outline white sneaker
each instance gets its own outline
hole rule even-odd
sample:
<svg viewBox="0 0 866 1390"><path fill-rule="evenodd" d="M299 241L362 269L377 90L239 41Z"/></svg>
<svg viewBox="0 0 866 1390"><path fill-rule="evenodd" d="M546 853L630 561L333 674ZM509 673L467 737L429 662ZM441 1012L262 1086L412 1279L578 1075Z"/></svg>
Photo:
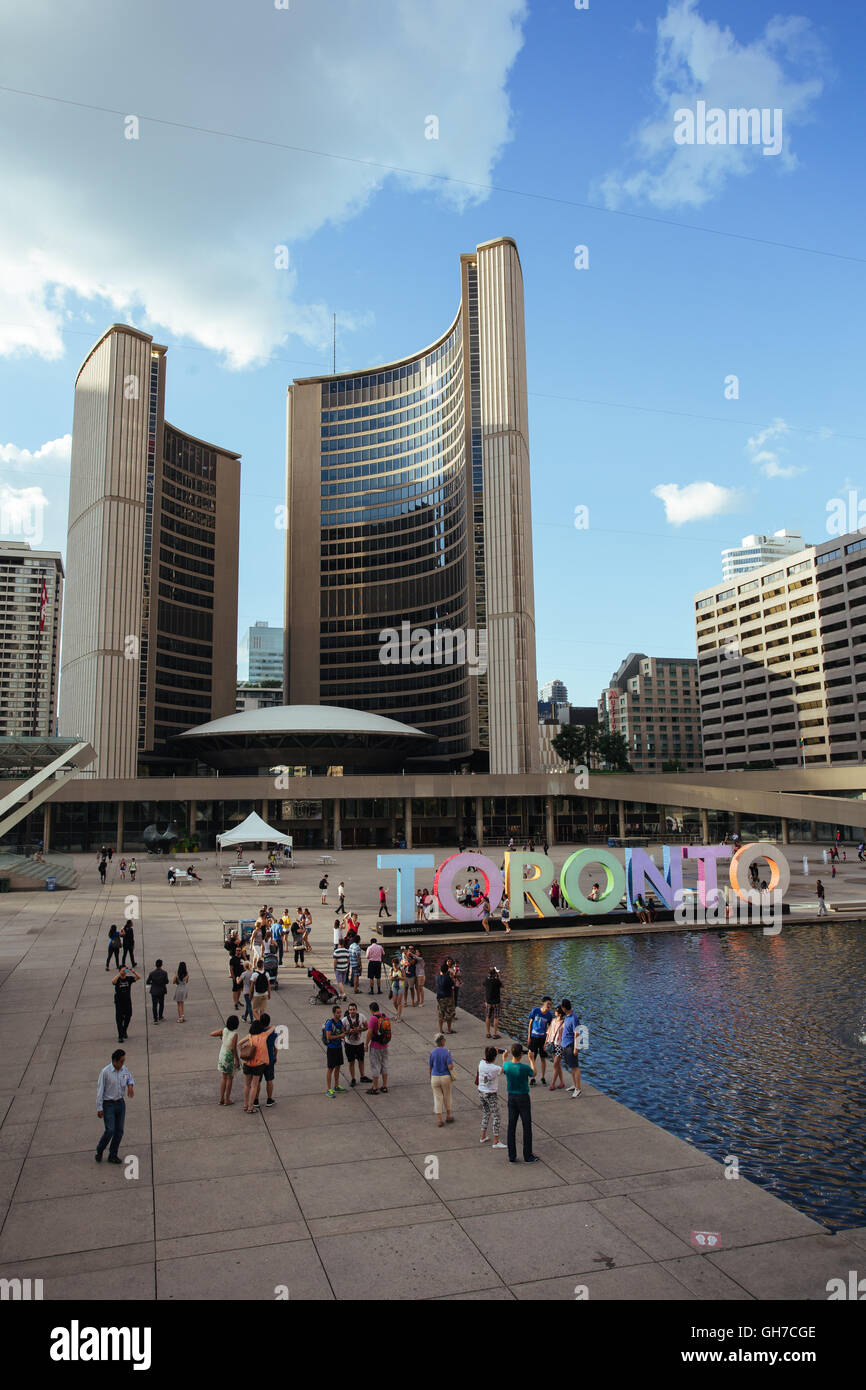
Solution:
<svg viewBox="0 0 866 1390"><path fill-rule="evenodd" d="M581 1090L577 1088L570 1088L572 1098L578 1098L581 1094Z"/></svg>
<svg viewBox="0 0 866 1390"><path fill-rule="evenodd" d="M500 1141L498 1141L492 1145L493 1149L506 1149L508 1146Z"/></svg>

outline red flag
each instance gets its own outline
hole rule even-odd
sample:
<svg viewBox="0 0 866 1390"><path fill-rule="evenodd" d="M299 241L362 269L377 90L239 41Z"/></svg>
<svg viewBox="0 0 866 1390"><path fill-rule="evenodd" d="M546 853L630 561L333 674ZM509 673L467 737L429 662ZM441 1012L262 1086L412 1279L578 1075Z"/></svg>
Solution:
<svg viewBox="0 0 866 1390"><path fill-rule="evenodd" d="M45 611L48 599L46 581L43 574L42 591L40 613L40 632L44 631L45 617Z"/></svg>

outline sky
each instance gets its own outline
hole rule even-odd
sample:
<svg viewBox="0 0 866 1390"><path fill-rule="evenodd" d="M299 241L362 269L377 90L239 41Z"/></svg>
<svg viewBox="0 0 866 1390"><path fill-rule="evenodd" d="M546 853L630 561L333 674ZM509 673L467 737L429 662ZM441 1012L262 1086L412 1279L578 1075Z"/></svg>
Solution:
<svg viewBox="0 0 866 1390"><path fill-rule="evenodd" d="M538 683L562 678L574 703L592 704L627 653L694 657L693 593L721 579L720 551L750 533L796 528L817 544L849 491L863 497L864 108L861 97L866 38L859 7L818 0L591 0L582 10L567 0L190 0L121 6L114 0L0 0L0 129L0 534L10 535L18 516L38 517L43 547L65 551L74 377L89 348L111 322L130 322L168 345L166 418L183 430L242 453L239 639L256 619L282 625L285 390L292 379L331 370L333 313L337 316L337 369L359 369L418 351L449 326L459 299L459 254L502 234L517 240L525 280ZM767 111L759 143L737 143L727 121L711 117L710 143L676 143L703 102L707 112L744 107Z"/></svg>

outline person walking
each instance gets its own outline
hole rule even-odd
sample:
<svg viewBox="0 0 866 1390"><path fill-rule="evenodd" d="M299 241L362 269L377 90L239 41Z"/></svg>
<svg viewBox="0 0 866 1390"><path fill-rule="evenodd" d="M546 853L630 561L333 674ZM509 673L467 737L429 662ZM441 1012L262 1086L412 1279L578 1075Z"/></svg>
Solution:
<svg viewBox="0 0 866 1390"><path fill-rule="evenodd" d="M816 892L818 900L818 916L827 915L828 913L825 901L825 892L823 884L819 878L816 883Z"/></svg>
<svg viewBox="0 0 866 1390"><path fill-rule="evenodd" d="M98 870L102 886L105 886L106 881L107 859L103 856L98 863Z"/></svg>
<svg viewBox="0 0 866 1390"><path fill-rule="evenodd" d="M251 982L250 993L252 1004L252 1012L255 1019L260 1019L266 1004L271 998L270 980L261 961L251 975Z"/></svg>
<svg viewBox="0 0 866 1390"><path fill-rule="evenodd" d="M450 969L451 959L447 958L442 964L436 978L436 993L439 1028L450 1034L454 1031L452 1026L455 1014L454 995L454 981Z"/></svg>
<svg viewBox="0 0 866 1390"><path fill-rule="evenodd" d="M434 1041L435 1045L428 1058L428 1063L434 1102L434 1109L438 1127L453 1122L452 1107L452 1097L454 1062L452 1055L445 1045L445 1036L439 1032Z"/></svg>
<svg viewBox="0 0 866 1390"><path fill-rule="evenodd" d="M302 926L304 937L304 947L307 952L311 954L310 933L312 926L312 915L309 907L303 908L303 919ZM299 907L299 914L302 912Z"/></svg>
<svg viewBox="0 0 866 1390"><path fill-rule="evenodd" d="M345 1052L350 1074L350 1087L356 1087L355 1067L357 1062L360 1069L359 1080L363 1083L369 1083L370 1079L365 1073L365 1037L368 1021L367 1016L360 1012L356 1003L352 1001L348 1006L344 1021L345 1031Z"/></svg>
<svg viewBox="0 0 866 1390"><path fill-rule="evenodd" d="M370 986L369 991L371 996L374 991L372 986L376 983L376 993L381 994L382 963L384 956L384 949L381 943L372 938L365 954L367 962L367 974Z"/></svg>
<svg viewBox="0 0 866 1390"><path fill-rule="evenodd" d="M114 852L113 847L109 846L107 850L107 854L109 865L113 859L113 854Z"/></svg>
<svg viewBox="0 0 866 1390"><path fill-rule="evenodd" d="M416 957L414 950L411 946L403 948L402 963L406 995L412 1007L417 1007Z"/></svg>
<svg viewBox="0 0 866 1390"><path fill-rule="evenodd" d="M391 1036L391 1022L388 1016L380 1010L379 1005L373 1002L370 1006L370 1013L365 1044L365 1051L369 1059L369 1075L372 1084L370 1094L388 1093L388 1082L389 1048Z"/></svg>
<svg viewBox="0 0 866 1390"><path fill-rule="evenodd" d="M503 925L506 934L510 934L510 903L508 897L504 897L500 909L500 919Z"/></svg>
<svg viewBox="0 0 866 1390"><path fill-rule="evenodd" d="M565 1088L562 1072L562 1046L561 1039L564 1022L564 1013L561 1007L557 1006L552 1020L548 1028L545 1041L547 1055L552 1057L553 1063L550 1091Z"/></svg>
<svg viewBox="0 0 866 1390"><path fill-rule="evenodd" d="M136 879L137 869L137 863L134 856L130 858L129 865L130 879L133 883Z"/></svg>
<svg viewBox="0 0 866 1390"><path fill-rule="evenodd" d="M564 998L561 1002L564 1018L561 1039L563 1067L571 1074L571 1085L567 1088L574 1099L581 1095L581 1079L576 1046L576 1027L579 1021L572 1010L571 1001Z"/></svg>
<svg viewBox="0 0 866 1390"><path fill-rule="evenodd" d="M296 918L291 924L291 931L295 968L302 967L304 964L305 953L303 924L301 920Z"/></svg>
<svg viewBox="0 0 866 1390"><path fill-rule="evenodd" d="M115 1012L118 1035L118 1041L126 1040L132 1015L132 986L142 978L132 969L122 965L119 973L113 978L112 983L114 987Z"/></svg>
<svg viewBox="0 0 866 1390"><path fill-rule="evenodd" d="M345 985L348 978L350 959L349 951L345 944L339 943L333 947L333 956L335 976L335 981L341 998L346 998Z"/></svg>
<svg viewBox="0 0 866 1390"><path fill-rule="evenodd" d="M338 912L344 916L346 911L345 904L345 885L343 881L341 881L338 886Z"/></svg>
<svg viewBox="0 0 866 1390"><path fill-rule="evenodd" d="M188 970L185 961L180 961L172 982L175 986L174 1000L177 1006L178 1022L182 1024L185 1020L185 1003L188 996L189 978Z"/></svg>
<svg viewBox="0 0 866 1390"><path fill-rule="evenodd" d="M345 1088L339 1085L340 1071L344 1061L343 1040L346 1035L346 1029L342 1019L342 1011L339 1003L332 1006L332 1017L323 1026L323 1037L326 1047L326 1083L328 1096L334 1098L338 1092L344 1092Z"/></svg>
<svg viewBox="0 0 866 1390"><path fill-rule="evenodd" d="M529 1085L536 1086L537 1078L536 1066L539 1056L541 1063L541 1084L546 1085L545 1075L546 1067L546 1037L548 1029L553 1020L552 1000L546 996L530 1013L527 1030L527 1044L529 1052L529 1060L534 1074Z"/></svg>
<svg viewBox="0 0 866 1390"><path fill-rule="evenodd" d="M155 1024L159 1023L163 1018L165 998L169 982L168 973L164 970L162 958L155 961L155 969L150 972L146 980L146 987L150 988L153 1020Z"/></svg>
<svg viewBox="0 0 866 1390"><path fill-rule="evenodd" d="M459 993L460 987L462 983L462 975L459 963L456 959L451 961L450 966L450 971L453 983L453 1000L455 1011L458 1005Z"/></svg>
<svg viewBox="0 0 866 1390"><path fill-rule="evenodd" d="M488 1143L488 1131L492 1123L494 1141L492 1147L499 1150L507 1148L500 1138L501 1119L499 1106L498 1085L503 1068L497 1061L497 1057L504 1056L504 1050L487 1047L483 1058L478 1064L475 1080L481 1102L482 1114L480 1144Z"/></svg>
<svg viewBox="0 0 866 1390"><path fill-rule="evenodd" d="M218 1071L220 1079L219 1105L233 1105L234 1101L230 1100L234 1073L239 1069L240 1061L238 1054L238 1035L239 1021L236 1014L227 1016L224 1027L210 1032L210 1037L220 1037L221 1041L218 1059Z"/></svg>
<svg viewBox="0 0 866 1390"><path fill-rule="evenodd" d="M122 857L119 862L120 879L124 882L126 878L127 862L124 856Z"/></svg>
<svg viewBox="0 0 866 1390"><path fill-rule="evenodd" d="M858 845L858 861L864 862L864 841L860 841Z"/></svg>
<svg viewBox="0 0 866 1390"><path fill-rule="evenodd" d="M321 901L322 905L327 905L328 875L323 875L319 883L319 887L321 894Z"/></svg>
<svg viewBox="0 0 866 1390"><path fill-rule="evenodd" d="M277 1043L276 1028L271 1026L271 1021L269 1013L263 1013L260 1020L266 1030L265 1034L268 1060L263 1074L266 1086L266 1107L270 1107L276 1104L273 1094L275 1078Z"/></svg>
<svg viewBox="0 0 866 1390"><path fill-rule="evenodd" d="M135 954L135 937L133 925L131 920L127 920L121 934L122 946L122 955L121 966L126 965L127 956L130 957L132 968L136 969Z"/></svg>
<svg viewBox="0 0 866 1390"><path fill-rule="evenodd" d="M395 956L390 964L389 975L390 979L389 996L393 998L395 1009L395 1021L401 1021L405 998L405 982L401 960L399 956Z"/></svg>
<svg viewBox="0 0 866 1390"><path fill-rule="evenodd" d="M378 916L380 919L383 914L387 917L391 915L387 906L387 895L388 889L380 884L378 891L379 897L379 905Z"/></svg>
<svg viewBox="0 0 866 1390"><path fill-rule="evenodd" d="M498 1039L500 1035L498 1031L501 1002L502 982L497 968L491 965L484 983L486 1007L485 1014L486 1037L491 1038L491 1024L495 1030L492 1035L494 1039Z"/></svg>
<svg viewBox="0 0 866 1390"><path fill-rule="evenodd" d="M511 1050L511 1059L504 1063L503 1070L506 1078L508 1101L508 1123L507 1138L508 1160L513 1163L517 1163L516 1140L517 1122L521 1121L523 1145L523 1159L526 1163L539 1161L533 1153L532 1146L531 1101L529 1086L533 1068L521 1061L523 1050L521 1043L513 1043Z"/></svg>
<svg viewBox="0 0 866 1390"><path fill-rule="evenodd" d="M95 1150L95 1162L101 1162L105 1147L109 1147L108 1163L122 1164L118 1149L124 1133L127 1098L132 1099L134 1095L134 1078L125 1064L126 1054L122 1048L112 1052L111 1062L102 1069L99 1075L97 1087L97 1117L103 1120L104 1130Z"/></svg>
<svg viewBox="0 0 866 1390"><path fill-rule="evenodd" d="M105 970L110 970L110 962L113 955L114 960L115 970L118 970L120 966L120 953L121 935L118 930L116 924L111 924L109 931L108 951L107 952Z"/></svg>

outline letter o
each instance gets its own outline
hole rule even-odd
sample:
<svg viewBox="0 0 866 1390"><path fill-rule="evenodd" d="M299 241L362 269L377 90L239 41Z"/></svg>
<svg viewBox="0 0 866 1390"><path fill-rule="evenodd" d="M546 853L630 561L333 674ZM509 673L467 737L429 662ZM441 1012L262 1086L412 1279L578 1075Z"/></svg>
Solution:
<svg viewBox="0 0 866 1390"><path fill-rule="evenodd" d="M756 842L742 847L732 856L729 866L730 883L734 891L741 900L748 902L748 875L750 867L759 859L766 859L770 866L771 874L768 891L784 895L789 888L791 876L790 866L785 856L773 842Z"/></svg>
<svg viewBox="0 0 866 1390"><path fill-rule="evenodd" d="M572 854L564 863L560 878L561 890L568 904L583 914L597 914L605 912L616 906L626 890L626 879L624 867L609 850L585 848ZM600 866L605 880L603 890L597 903L588 899L579 888L579 878L581 870L591 864Z"/></svg>
<svg viewBox="0 0 866 1390"><path fill-rule="evenodd" d="M485 885L485 893L493 910L499 905L503 892L503 878L497 866L485 856L466 851L451 856L442 863L435 875L433 891L440 908L447 915L459 921L477 920L477 910L459 905L454 895L453 885L457 875L472 866L481 874Z"/></svg>

